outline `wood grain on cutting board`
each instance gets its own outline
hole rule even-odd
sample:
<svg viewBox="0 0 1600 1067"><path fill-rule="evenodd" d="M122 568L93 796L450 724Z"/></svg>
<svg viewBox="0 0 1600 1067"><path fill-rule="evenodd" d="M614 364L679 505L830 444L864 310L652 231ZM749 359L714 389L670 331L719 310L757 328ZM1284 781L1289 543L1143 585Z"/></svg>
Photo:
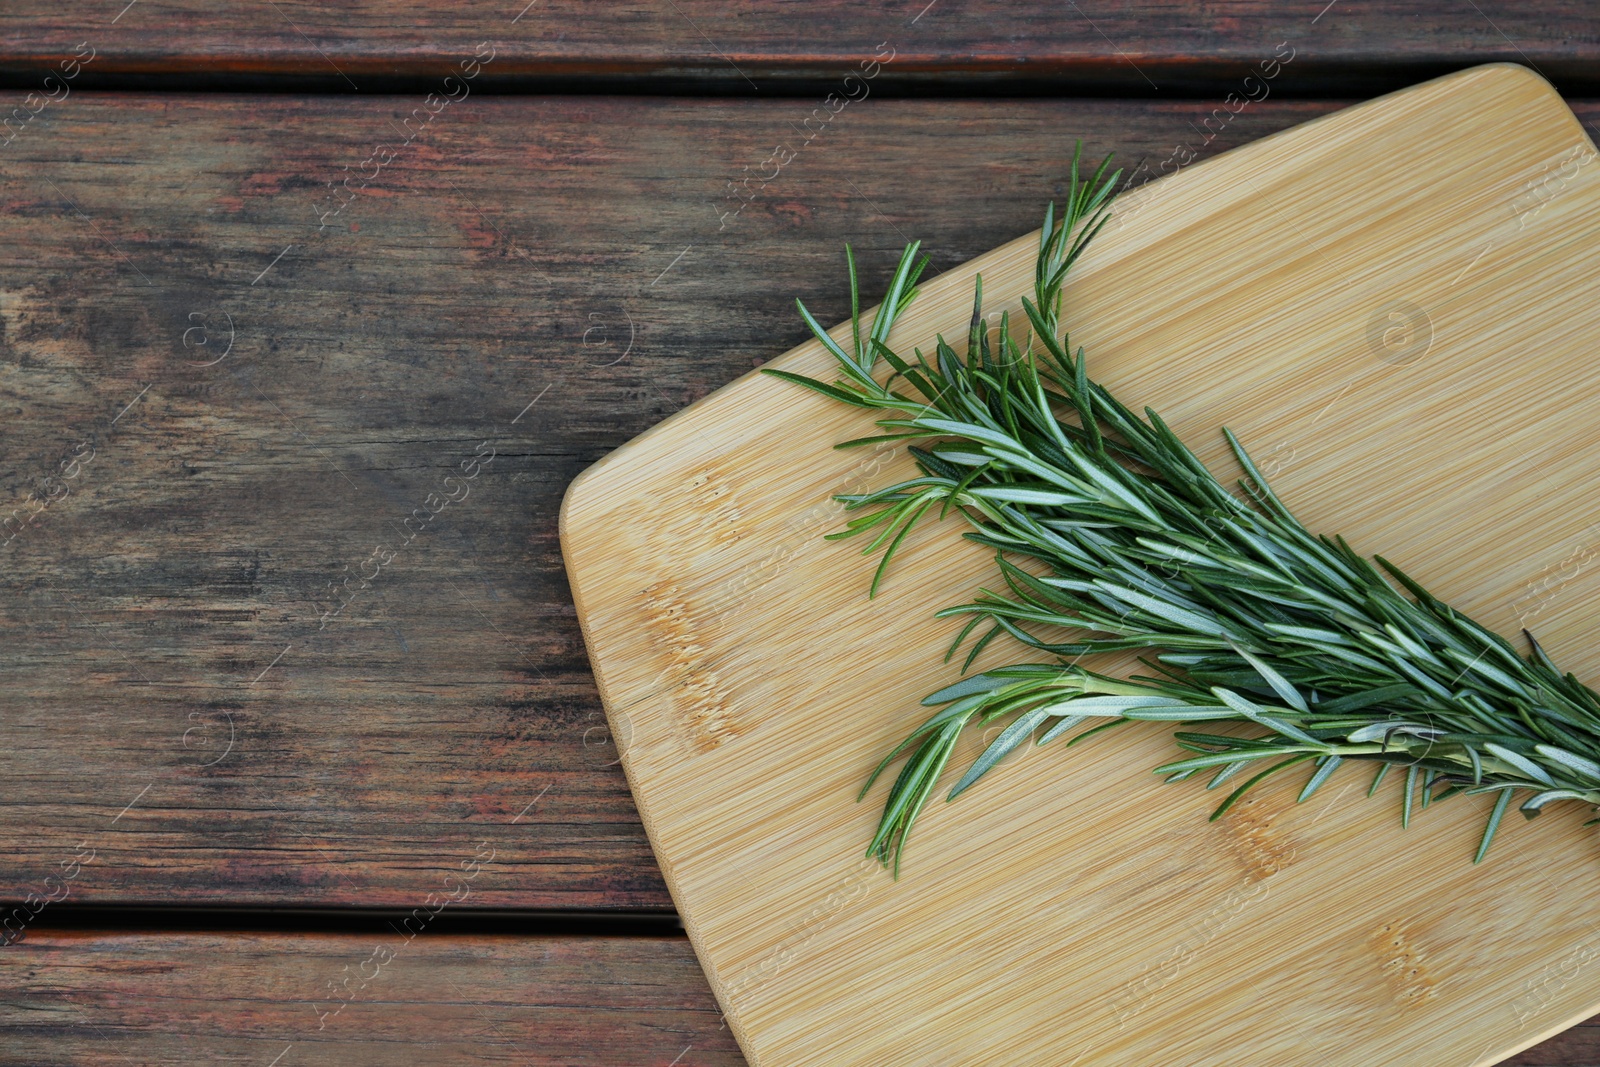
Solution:
<svg viewBox="0 0 1600 1067"><path fill-rule="evenodd" d="M1572 808L1504 827L1484 865L1470 863L1490 801L1452 798L1399 828L1397 775L1365 800L1369 774L1343 769L1305 806L1292 803L1299 781L1267 786L1216 824L1205 819L1219 798L1196 782L1165 786L1149 769L1173 756L1170 729L1142 723L1069 750L1054 745L1012 758L954 805L932 805L911 839L899 881L862 859L886 786L858 805L854 795L876 760L927 714L918 699L957 676L941 655L959 624L931 617L993 577L989 553L958 539L959 521L929 524L909 538L875 602L865 597L873 566L850 545L820 540L841 521L830 495L882 484L912 469L903 454L829 447L872 430L864 415L766 376L746 375L594 465L567 492L562 540L589 651L649 836L702 963L746 1054L755 1065L1018 1064L1492 1064L1600 1007L1600 847ZM1600 315L1600 165L1580 126L1548 84L1520 67L1472 68L1272 136L1129 193L1068 284L1065 319L1098 377L1132 406L1153 405L1216 471L1230 471L1217 426L1232 426L1308 526L1385 556L1508 637L1527 624L1559 662L1592 683L1600 673L1596 646L1600 378L1591 368ZM900 350L965 333L973 274L982 271L988 309L1014 308L1032 278L1033 234L932 279L890 338ZM824 375L829 361L815 343L783 355L773 365ZM995 643L981 663L1037 658Z"/></svg>

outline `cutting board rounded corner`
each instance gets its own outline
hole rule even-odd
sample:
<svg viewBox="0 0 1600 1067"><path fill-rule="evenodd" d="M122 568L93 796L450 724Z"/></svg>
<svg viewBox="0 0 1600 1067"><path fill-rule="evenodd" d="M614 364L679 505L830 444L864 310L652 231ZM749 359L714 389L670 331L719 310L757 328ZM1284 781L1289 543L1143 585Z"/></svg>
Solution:
<svg viewBox="0 0 1600 1067"><path fill-rule="evenodd" d="M1540 72L1522 63L1506 60L1476 65L1441 77L1438 81L1476 76L1482 76L1505 82L1507 86L1520 82L1531 82L1541 91L1549 95L1565 109L1566 105L1556 87Z"/></svg>

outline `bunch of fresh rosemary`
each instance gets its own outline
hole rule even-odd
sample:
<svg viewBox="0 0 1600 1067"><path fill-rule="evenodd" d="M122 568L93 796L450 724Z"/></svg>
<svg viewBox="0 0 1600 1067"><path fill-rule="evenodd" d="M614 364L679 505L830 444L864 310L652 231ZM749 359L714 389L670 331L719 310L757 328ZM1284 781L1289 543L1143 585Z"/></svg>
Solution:
<svg viewBox="0 0 1600 1067"><path fill-rule="evenodd" d="M1151 409L1138 417L1087 375L1082 349L1074 357L1060 324L1062 279L1104 222L1116 179L1105 163L1081 182L1076 153L1063 216L1046 209L1032 300L1022 300L1029 336L1019 343L1004 315L994 344L989 339L979 278L965 360L940 337L931 361L919 349L909 361L886 345L891 325L912 299L922 267L916 243L906 248L872 328L863 334L854 258L848 252L854 343L846 352L800 304L805 322L838 363L843 376L832 384L777 370L767 372L849 404L894 413L878 422L886 433L843 443L839 448L907 440L921 475L869 493L837 498L861 514L831 538L876 533L864 552L882 551L873 593L898 545L921 516L956 509L973 527L966 537L995 549L1006 592L982 590L972 602L943 609L939 616L970 616L945 660L983 623L966 663L1001 633L1059 659L987 670L930 694L922 703L942 707L884 759L861 792L908 749L867 854L896 863L964 728L1011 720L947 794L951 800L1035 734L1042 745L1089 723L1068 745L1126 721L1249 721L1263 730L1251 737L1183 730L1174 735L1188 756L1155 769L1175 782L1208 771L1212 789L1245 775L1211 816L1221 816L1251 785L1300 763L1311 767L1299 800L1305 800L1347 759L1378 764L1368 796L1396 764L1406 768L1402 821L1408 825L1419 778L1421 804L1460 792L1497 794L1474 862L1483 858L1514 792L1529 792L1520 809L1531 819L1551 800L1574 799L1600 806L1600 697L1556 668L1530 634L1525 658L1501 637L1449 607L1380 556L1375 567L1340 539L1312 535L1292 516L1234 437L1223 430L1246 476L1236 496L1217 480ZM1085 653L1147 649L1149 674L1119 680L1076 665ZM1037 635L1050 626L1074 628L1083 636L1057 643ZM893 370L883 383L874 375L881 360Z"/></svg>

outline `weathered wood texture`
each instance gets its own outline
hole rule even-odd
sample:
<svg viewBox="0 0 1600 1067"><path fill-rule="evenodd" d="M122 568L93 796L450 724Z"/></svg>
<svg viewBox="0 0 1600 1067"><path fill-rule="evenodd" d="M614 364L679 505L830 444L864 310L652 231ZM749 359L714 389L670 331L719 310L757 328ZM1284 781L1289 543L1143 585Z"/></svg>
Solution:
<svg viewBox="0 0 1600 1067"><path fill-rule="evenodd" d="M485 839L497 850L457 906L663 907L668 904L604 732L556 553L554 508L569 477L608 449L798 339L791 295L838 319L838 243L853 238L876 285L903 233L929 238L943 267L1033 227L1075 134L1156 167L1182 142L1207 155L1335 107L1280 102L1295 91L1358 95L1491 58L1530 61L1566 86L1594 84L1595 14L1587 3L1330 5L1148 3L1020 16L1008 5L911 4L888 15L843 4L732 9L690 0L662 6L275 4L226 11L195 3L40 4L0 9L0 81L53 96L80 41L96 54L64 87L75 94L0 130L6 245L0 256L0 489L5 502L0 551L0 719L9 753L0 770L0 898L408 906L448 891ZM685 941L419 939L321 1033L310 1003L386 939L229 935L66 935L39 931L1 951L0 1063L245 1063L315 1063L674 1063L738 1064ZM827 121L823 97L884 42L895 50L870 91L933 81L1129 92L1216 91L1208 104L1038 103L853 104ZM814 83L816 99L730 106L663 100L480 100L481 89L583 79L751 93L747 75L767 90ZM374 176L371 154L424 100L370 98L375 87L454 73L484 40L496 49L470 90ZM98 98L77 90L120 84L262 84L364 91L361 100ZM1265 103L1252 103L1207 144L1225 95L1282 43L1296 49ZM403 521L486 439L497 459L410 542ZM1600 1065L1600 1028L1587 1023L1511 1061L1524 1067ZM396 554L323 631L329 580L357 573L378 544ZM780 140L800 153L765 187L756 176ZM350 206L327 186L352 174Z"/></svg>
<svg viewBox="0 0 1600 1067"><path fill-rule="evenodd" d="M737 1067L744 1063L684 939L472 936L371 935L39 933L0 952L0 1066L137 1064L147 1067L216 1064L268 1067L519 1064L529 1067Z"/></svg>
<svg viewBox="0 0 1600 1067"><path fill-rule="evenodd" d="M1600 1017L1595 1017L1559 1035L1504 1062L1503 1067L1597 1067L1600 1063Z"/></svg>
<svg viewBox="0 0 1600 1067"><path fill-rule="evenodd" d="M908 235L926 239L940 270L1036 226L1044 200L1060 190L1073 137L1158 170L1180 141L1205 155L1330 111L1336 104L1271 102L1243 110L1204 145L1200 106L1101 101L872 101L847 107L805 144L805 101L474 97L445 109L406 147L398 130L419 99L76 95L44 110L0 154L5 240L0 252L0 615L6 682L0 701L9 756L0 766L0 901L52 896L102 904L173 901L412 907L486 840L497 854L460 907L670 907L604 726L557 549L556 507L575 473L671 412L803 339L792 301L801 295L825 318L843 318L842 243L854 241L870 286L879 284ZM727 185L759 171L781 141L791 155L770 184ZM53 883L80 845L94 857ZM398 154L380 169L372 152L385 138Z"/></svg>
<svg viewBox="0 0 1600 1067"><path fill-rule="evenodd" d="M443 76L485 41L494 48L485 81L510 86L577 78L732 92L838 80L883 43L894 52L884 84L1022 85L1146 94L1209 90L1246 75L1285 42L1296 56L1284 90L1349 93L1391 88L1475 63L1504 60L1533 64L1571 91L1596 83L1600 48L1600 14L1587 0L1489 1L1455 5L1417 0L1384 3L1160 0L1056 6L916 0L886 8L834 0L804 4L728 4L704 0L594 5L571 0L472 0L455 4L302 1L224 7L193 0L134 0L126 6L22 0L0 12L0 75L19 85L39 77L84 41L97 51L84 84L170 86L174 79L374 91L400 80Z"/></svg>
<svg viewBox="0 0 1600 1067"><path fill-rule="evenodd" d="M84 1067L133 1063L146 1067L234 1064L244 1067L387 1067L394 1064L464 1065L517 1064L523 1067L741 1067L744 1063L685 939L450 936L426 931L417 937L212 933L31 933L26 941L0 951L0 1067ZM1600 1062L1600 1021L1597 1017L1507 1062L1508 1067L1596 1067Z"/></svg>

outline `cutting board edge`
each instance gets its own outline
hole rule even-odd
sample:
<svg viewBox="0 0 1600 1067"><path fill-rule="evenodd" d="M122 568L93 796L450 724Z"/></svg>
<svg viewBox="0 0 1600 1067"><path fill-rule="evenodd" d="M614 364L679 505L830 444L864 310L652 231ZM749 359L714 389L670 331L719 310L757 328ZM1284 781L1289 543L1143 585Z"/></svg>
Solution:
<svg viewBox="0 0 1600 1067"><path fill-rule="evenodd" d="M573 513L583 508L590 486L633 459L640 447L671 432L674 427L760 375L765 367L779 367L824 353L820 342L813 338L802 342L666 417L584 469L567 486L558 513L558 539L578 622L612 738L618 737L619 702L607 683L607 659L593 638L585 598L584 577L586 558L573 533ZM750 1067L760 1067L760 1058L722 984L708 960L693 909L685 905L671 858L659 847L660 836L648 796L650 791L637 780L625 747L619 744L619 760L664 882L714 996ZM940 274L936 280L941 286L967 286L986 263L1007 258L1013 247L1021 243L1038 244L1039 228L1006 241ZM850 337L851 325L848 319L829 329L829 335L843 344ZM869 322L875 318L881 303L863 310L863 320Z"/></svg>
<svg viewBox="0 0 1600 1067"><path fill-rule="evenodd" d="M823 354L821 343L812 337L796 345L667 416L588 466L576 476L565 491L558 515L558 529L564 560L569 560L573 544L569 537L570 514L583 495L588 483L611 468L629 460L638 448L671 431L706 407L719 402L724 395L759 377L767 368L782 368L807 356ZM1013 246L1021 242L1038 243L1040 229L1035 229L1003 241L998 245L939 274L937 278L919 285L919 297L936 285L942 288L957 284L965 285L987 262L1004 259ZM828 330L829 336L842 344L851 337L850 321L846 319ZM874 304L862 311L863 322L870 325L882 304Z"/></svg>
<svg viewBox="0 0 1600 1067"><path fill-rule="evenodd" d="M1559 1035L1593 1017L1600 1008L1600 1001L1587 1009L1574 1013L1527 1038L1519 1040L1506 1051L1491 1053L1492 1058L1478 1061L1470 1067L1492 1067Z"/></svg>
<svg viewBox="0 0 1600 1067"><path fill-rule="evenodd" d="M714 969L706 963L709 957L692 908L686 908L672 861L659 845L661 838L648 797L648 792L636 778L626 743L617 742L618 757L648 841L670 897L713 996L750 1067L762 1067L754 1045ZM618 702L610 691L596 643L592 636L583 587L574 559L569 522L570 511L581 497L584 484L610 467L609 460L714 394L690 405L616 449L580 473L567 488L558 514L558 538L583 641L593 669L592 673L612 738L619 738ZM752 371L721 388L726 389L757 372Z"/></svg>

